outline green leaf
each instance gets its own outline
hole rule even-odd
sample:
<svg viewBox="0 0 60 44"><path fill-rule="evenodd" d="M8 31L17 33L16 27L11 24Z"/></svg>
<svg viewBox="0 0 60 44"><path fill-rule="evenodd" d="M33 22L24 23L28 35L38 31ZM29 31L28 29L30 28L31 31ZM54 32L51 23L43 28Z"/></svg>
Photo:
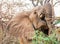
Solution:
<svg viewBox="0 0 60 44"><path fill-rule="evenodd" d="M57 20L55 23L55 25L59 23L60 23L60 20Z"/></svg>

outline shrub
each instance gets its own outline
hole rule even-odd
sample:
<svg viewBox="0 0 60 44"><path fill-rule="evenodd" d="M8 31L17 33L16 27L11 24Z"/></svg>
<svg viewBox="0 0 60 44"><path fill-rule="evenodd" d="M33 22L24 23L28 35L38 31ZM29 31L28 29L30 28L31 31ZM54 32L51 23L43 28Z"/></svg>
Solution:
<svg viewBox="0 0 60 44"><path fill-rule="evenodd" d="M56 38L55 33L54 33L49 36L45 35L43 32L37 31L35 33L35 37L34 35L32 43L35 44L59 44L58 40Z"/></svg>

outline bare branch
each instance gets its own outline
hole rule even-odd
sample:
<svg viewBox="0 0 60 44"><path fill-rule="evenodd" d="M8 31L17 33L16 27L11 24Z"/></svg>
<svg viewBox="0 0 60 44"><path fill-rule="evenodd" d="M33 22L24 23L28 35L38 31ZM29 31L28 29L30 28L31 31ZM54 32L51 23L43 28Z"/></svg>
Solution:
<svg viewBox="0 0 60 44"><path fill-rule="evenodd" d="M41 0L40 3L42 6L43 4L43 0Z"/></svg>
<svg viewBox="0 0 60 44"><path fill-rule="evenodd" d="M51 0L45 0L44 4L49 2Z"/></svg>
<svg viewBox="0 0 60 44"><path fill-rule="evenodd" d="M35 5L34 0L31 0L34 7L38 6L39 0L37 0L37 1Z"/></svg>
<svg viewBox="0 0 60 44"><path fill-rule="evenodd" d="M55 17L54 21L55 20L60 20L60 17Z"/></svg>
<svg viewBox="0 0 60 44"><path fill-rule="evenodd" d="M60 3L60 1L56 2L53 6L54 6L58 3Z"/></svg>

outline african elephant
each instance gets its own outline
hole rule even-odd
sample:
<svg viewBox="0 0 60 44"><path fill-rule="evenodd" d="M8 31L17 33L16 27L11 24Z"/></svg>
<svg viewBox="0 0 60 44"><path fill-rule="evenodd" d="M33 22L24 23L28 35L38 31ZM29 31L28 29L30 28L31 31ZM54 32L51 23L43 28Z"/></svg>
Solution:
<svg viewBox="0 0 60 44"><path fill-rule="evenodd" d="M31 44L31 42L33 38L33 37L35 34L35 29L37 29L43 26L46 26L46 22L40 19L40 15L42 10L40 7L35 7L33 10L29 11L22 12L17 14L17 15L13 17L7 25L7 29L6 27L7 31L7 33L8 33L13 36L19 37L20 39L20 44Z"/></svg>
<svg viewBox="0 0 60 44"><path fill-rule="evenodd" d="M44 20L48 26L49 28L49 33L50 35L53 28L51 27L53 27L52 24L53 24L52 21L52 6L49 2L45 4L44 4L41 11L41 16L42 14L41 20Z"/></svg>

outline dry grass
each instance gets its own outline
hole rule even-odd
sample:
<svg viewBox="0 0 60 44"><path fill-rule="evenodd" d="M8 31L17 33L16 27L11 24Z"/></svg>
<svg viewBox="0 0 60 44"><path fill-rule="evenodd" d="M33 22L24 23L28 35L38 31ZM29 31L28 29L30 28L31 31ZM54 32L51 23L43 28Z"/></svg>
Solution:
<svg viewBox="0 0 60 44"><path fill-rule="evenodd" d="M4 36L5 32L4 34L1 28L0 31L0 44L19 44L19 41L16 37L7 35L8 36Z"/></svg>

